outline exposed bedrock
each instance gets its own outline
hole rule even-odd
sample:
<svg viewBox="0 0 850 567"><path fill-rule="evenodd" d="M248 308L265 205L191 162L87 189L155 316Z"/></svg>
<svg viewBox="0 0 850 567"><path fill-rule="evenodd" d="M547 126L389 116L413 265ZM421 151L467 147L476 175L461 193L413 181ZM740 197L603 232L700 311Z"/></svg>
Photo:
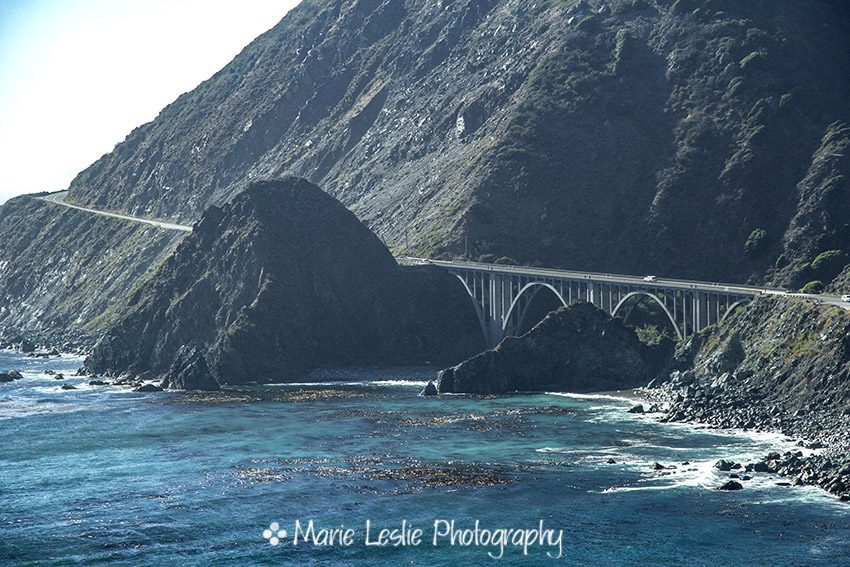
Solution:
<svg viewBox="0 0 850 567"><path fill-rule="evenodd" d="M316 367L458 361L483 346L471 301L453 276L434 267L400 267L382 242L339 202L306 180L290 178L252 183L227 206L210 208L156 275L129 300L128 314L102 337L85 363L89 373L163 378L166 387L214 389L219 385L249 382L282 382L303 379L304 372Z"/></svg>
<svg viewBox="0 0 850 567"><path fill-rule="evenodd" d="M439 373L437 387L440 393L470 393L487 394L517 391L559 391L576 392L599 391L635 387L644 384L651 379L662 361L658 351L641 343L633 331L591 304L579 303L554 311L522 337L506 337L498 346Z"/></svg>

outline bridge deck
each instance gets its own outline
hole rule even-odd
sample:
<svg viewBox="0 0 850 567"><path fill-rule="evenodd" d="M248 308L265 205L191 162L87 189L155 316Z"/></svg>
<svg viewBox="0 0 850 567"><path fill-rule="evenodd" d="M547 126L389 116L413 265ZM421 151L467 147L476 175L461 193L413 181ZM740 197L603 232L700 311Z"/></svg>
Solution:
<svg viewBox="0 0 850 567"><path fill-rule="evenodd" d="M771 295L830 304L850 310L850 302L843 302L840 297L796 293L768 287L725 283L639 276L472 262L434 260L411 257L397 258L400 263L414 265L434 265L446 269L462 282L473 303L486 340L492 347L506 336L516 335L524 326L529 306L538 292L547 287L563 305L586 300L614 316L621 316L627 321L637 303L644 300L655 302L663 312L678 338L683 340L708 326L722 322L739 306L757 296Z"/></svg>

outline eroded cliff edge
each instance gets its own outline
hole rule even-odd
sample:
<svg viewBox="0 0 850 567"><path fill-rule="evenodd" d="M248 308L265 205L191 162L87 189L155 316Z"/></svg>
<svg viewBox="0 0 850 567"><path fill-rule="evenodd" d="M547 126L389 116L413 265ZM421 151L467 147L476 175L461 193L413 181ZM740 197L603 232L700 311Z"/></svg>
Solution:
<svg viewBox="0 0 850 567"><path fill-rule="evenodd" d="M302 380L305 370L318 367L433 362L462 359L482 346L475 313L459 282L437 267L400 267L383 243L340 203L308 181L291 177L278 180L252 183L227 206L210 208L155 276L129 299L126 316L102 337L85 363L88 371L97 374L163 378L167 387L215 389L221 384Z"/></svg>

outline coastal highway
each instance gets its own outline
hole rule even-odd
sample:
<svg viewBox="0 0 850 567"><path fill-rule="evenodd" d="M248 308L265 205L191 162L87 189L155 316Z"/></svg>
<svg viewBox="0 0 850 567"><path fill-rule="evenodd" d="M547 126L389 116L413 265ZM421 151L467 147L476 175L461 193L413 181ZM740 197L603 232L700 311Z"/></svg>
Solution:
<svg viewBox="0 0 850 567"><path fill-rule="evenodd" d="M399 263L416 264L430 264L444 267L471 268L499 273L575 279L590 279L609 282L613 284L640 286L649 288L653 287L676 288L686 290L698 290L719 293L737 293L771 295L793 299L810 301L839 307L850 311L850 302L843 302L839 296L822 294L821 295L797 293L779 289L747 285L664 278L658 276L653 282L647 282L640 276L609 274L531 267L456 261L445 261L411 257L398 257ZM65 201L67 190L36 197L46 202L98 215L151 225L162 229L192 232L191 226L132 216L74 205Z"/></svg>
<svg viewBox="0 0 850 567"><path fill-rule="evenodd" d="M65 201L68 191L62 191L38 197L38 199L51 203L98 215L151 225L160 228L168 230L175 230L188 232L192 232L192 226L175 224L162 221L130 216L112 212L83 207L71 204Z"/></svg>
<svg viewBox="0 0 850 567"><path fill-rule="evenodd" d="M780 289L758 286L656 277L653 281L646 281L643 276L613 274L497 264L455 261L448 261L411 257L397 258L400 263L421 265L428 264L449 268L464 268L489 271L495 273L520 275L545 278L556 278L578 280L585 279L617 285L636 286L646 288L673 288L691 291L696 290L701 292L758 295L772 295L792 299L809 301L821 304L837 306L845 310L850 310L850 302L843 302L840 296L821 294L804 294Z"/></svg>

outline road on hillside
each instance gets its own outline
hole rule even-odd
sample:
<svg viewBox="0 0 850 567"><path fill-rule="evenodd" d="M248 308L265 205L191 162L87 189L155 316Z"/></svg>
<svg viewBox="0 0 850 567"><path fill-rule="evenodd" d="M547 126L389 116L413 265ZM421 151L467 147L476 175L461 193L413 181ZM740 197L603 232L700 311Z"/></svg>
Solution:
<svg viewBox="0 0 850 567"><path fill-rule="evenodd" d="M71 208L99 215L123 220L151 225L160 228L168 230L175 230L188 232L192 232L192 227L187 225L183 225L131 216L73 205L65 201L68 191L62 191L42 196L37 198L44 201Z"/></svg>
<svg viewBox="0 0 850 567"><path fill-rule="evenodd" d="M850 311L850 302L842 301L839 296L795 293L783 290L744 285L662 278L657 278L651 282L647 282L640 276L605 274L554 269L468 262L443 261L409 257L397 258L401 262L436 265L445 267L472 268L501 273L512 273L545 277L550 276L577 279L589 278L623 284L650 287L656 286L665 287L675 287L685 289L698 289L720 293L758 293L837 306ZM146 224L168 230L191 232L192 226L178 224L132 216L78 206L66 202L67 190L38 197L38 199L58 205L83 211L98 215Z"/></svg>

